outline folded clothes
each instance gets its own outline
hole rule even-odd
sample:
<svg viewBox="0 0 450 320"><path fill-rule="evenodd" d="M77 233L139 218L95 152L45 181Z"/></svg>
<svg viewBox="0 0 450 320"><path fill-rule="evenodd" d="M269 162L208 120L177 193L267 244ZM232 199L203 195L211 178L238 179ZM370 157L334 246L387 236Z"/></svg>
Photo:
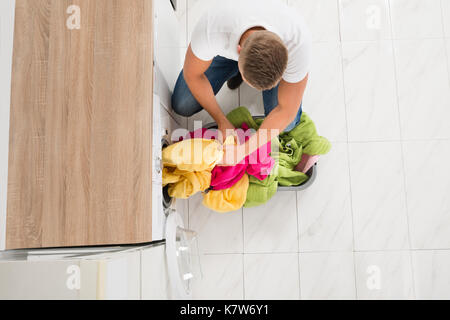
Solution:
<svg viewBox="0 0 450 320"><path fill-rule="evenodd" d="M211 190L204 194L203 205L208 208L217 212L224 213L238 210L243 206L245 202L247 197L247 193L249 186L249 178L247 174L244 174L240 180L230 188L222 190Z"/></svg>

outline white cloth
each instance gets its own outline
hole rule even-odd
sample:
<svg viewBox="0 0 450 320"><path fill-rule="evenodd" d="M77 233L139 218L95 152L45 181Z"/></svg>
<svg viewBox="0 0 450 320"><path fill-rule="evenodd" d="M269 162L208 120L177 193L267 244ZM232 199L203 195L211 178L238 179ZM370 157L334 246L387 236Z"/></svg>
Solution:
<svg viewBox="0 0 450 320"><path fill-rule="evenodd" d="M237 61L239 56L237 50L240 39L243 33L250 28L259 26L277 34L285 44L289 52L287 68L283 76L284 81L295 83L303 80L309 71L311 56L311 34L303 18L294 8L290 7L278 0L216 0L211 2L194 29L191 41L191 48L196 57L208 62L218 55Z"/></svg>

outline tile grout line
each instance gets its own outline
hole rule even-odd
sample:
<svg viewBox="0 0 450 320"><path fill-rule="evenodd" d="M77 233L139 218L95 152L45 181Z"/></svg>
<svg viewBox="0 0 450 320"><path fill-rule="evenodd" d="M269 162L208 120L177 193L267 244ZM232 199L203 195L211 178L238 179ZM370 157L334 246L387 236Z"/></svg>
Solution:
<svg viewBox="0 0 450 320"><path fill-rule="evenodd" d="M356 265L355 242L355 229L353 203L352 181L351 179L350 156L349 132L348 125L348 114L347 99L345 87L344 61L343 48L342 34L341 21L341 15L342 13L340 4L340 0L336 0L337 2L338 15L339 37L339 44L341 59L341 78L343 89L344 103L344 107L346 126L346 134L347 138L346 145L347 153L348 175L349 181L350 201L350 205L352 221L352 247L353 265L354 279L355 299L358 299L357 278Z"/></svg>
<svg viewBox="0 0 450 320"><path fill-rule="evenodd" d="M336 0L337 5L338 21L338 28L339 38L338 42L341 44L343 42L342 37L341 18L341 13L340 0Z"/></svg>
<svg viewBox="0 0 450 320"><path fill-rule="evenodd" d="M143 282L142 275L142 258L143 250L141 249L139 249L139 299L142 300L143 300L142 287L142 283Z"/></svg>
<svg viewBox="0 0 450 320"><path fill-rule="evenodd" d="M187 220L188 228L191 229L190 224L191 224L190 219L190 201L191 200L187 199Z"/></svg>
<svg viewBox="0 0 450 320"><path fill-rule="evenodd" d="M393 37L376 39L360 40L316 40L312 41L313 44L326 43L339 42L352 44L350 43L369 43L376 42L393 40L398 41L404 41L425 40L436 40L446 38L450 38L450 37L443 37L437 36L435 37L424 37L412 38L403 37L405 38L399 37L400 38Z"/></svg>
<svg viewBox="0 0 450 320"><path fill-rule="evenodd" d="M442 3L443 0L441 0L440 3L441 14L442 28L443 35L444 49L445 54L446 58L447 67L447 71L449 82L449 87L450 85L450 54L448 51L448 41L450 41L446 36L445 28L444 23L444 18L445 20Z"/></svg>
<svg viewBox="0 0 450 320"><path fill-rule="evenodd" d="M388 10L392 38L391 43L393 55L394 68L393 72L394 72L395 85L397 104L397 112L399 129L401 158L401 162L403 178L403 184L404 192L403 192L405 199L404 198L406 213L406 219L408 231L409 259L411 271L413 297L416 298L415 279L414 267L413 262L411 250L412 249L411 228L409 213L409 209L407 189L406 172L404 149L403 134L401 119L399 88L397 66L398 68L396 55L393 25L391 10L391 0L388 0L389 5Z"/></svg>
<svg viewBox="0 0 450 320"><path fill-rule="evenodd" d="M300 259L300 233L299 229L300 219L298 203L299 191L296 191L295 193L296 205L296 209L297 227L296 225L297 231L297 246L298 250L297 254L298 274L298 283L299 299L303 298L302 297L301 284L300 276L301 278Z"/></svg>
<svg viewBox="0 0 450 320"><path fill-rule="evenodd" d="M387 252L391 253L396 252L408 252L412 251L417 252L443 251L449 251L450 254L450 248L435 248L413 249L402 249L379 249L357 250L352 251L346 250L324 250L310 251L288 252L256 252L242 253L238 252L230 253L232 252L220 253L216 252L216 253L207 252L201 254L206 256L227 255L273 255L306 254L319 254L342 253L353 253L351 252L360 253L380 253Z"/></svg>
<svg viewBox="0 0 450 320"><path fill-rule="evenodd" d="M244 259L245 259L244 253L242 253L242 277L243 281L242 288L243 296L243 300L246 300L245 283L245 263Z"/></svg>
<svg viewBox="0 0 450 320"><path fill-rule="evenodd" d="M298 271L298 288L299 300L303 300L302 294L301 283L301 271L300 262L301 256L300 258L300 253L297 253L297 257Z"/></svg>
<svg viewBox="0 0 450 320"><path fill-rule="evenodd" d="M444 141L450 141L450 138L431 138L411 139L405 139L401 138L403 139L396 139L376 140L356 140L348 141L349 144L353 144L372 143L385 143L404 142L423 142ZM330 141L333 143L345 143L345 141Z"/></svg>

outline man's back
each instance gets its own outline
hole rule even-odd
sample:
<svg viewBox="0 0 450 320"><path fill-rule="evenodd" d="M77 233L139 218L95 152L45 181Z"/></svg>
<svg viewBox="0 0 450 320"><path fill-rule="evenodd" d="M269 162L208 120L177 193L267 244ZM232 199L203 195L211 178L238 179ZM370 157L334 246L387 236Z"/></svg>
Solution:
<svg viewBox="0 0 450 320"><path fill-rule="evenodd" d="M311 36L303 18L293 12L292 8L282 2L274 0L228 0L226 1L214 1L200 19L193 33L191 45L194 54L199 58L206 61L211 59L218 55L237 61L239 56L237 50L240 38L245 31L253 27L262 27L277 34L283 41L289 52L288 66L282 78L288 82L297 82L303 79L309 71L311 43Z"/></svg>

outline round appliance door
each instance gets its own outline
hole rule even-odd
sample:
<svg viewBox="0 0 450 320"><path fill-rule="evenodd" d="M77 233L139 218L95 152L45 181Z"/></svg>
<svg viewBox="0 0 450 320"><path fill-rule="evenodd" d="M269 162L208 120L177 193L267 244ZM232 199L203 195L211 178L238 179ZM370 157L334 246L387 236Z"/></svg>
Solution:
<svg viewBox="0 0 450 320"><path fill-rule="evenodd" d="M166 249L167 263L169 279L174 299L191 299L192 295L192 284L195 279L201 275L197 238L197 234L193 231L185 229L181 216L172 209L166 220Z"/></svg>

